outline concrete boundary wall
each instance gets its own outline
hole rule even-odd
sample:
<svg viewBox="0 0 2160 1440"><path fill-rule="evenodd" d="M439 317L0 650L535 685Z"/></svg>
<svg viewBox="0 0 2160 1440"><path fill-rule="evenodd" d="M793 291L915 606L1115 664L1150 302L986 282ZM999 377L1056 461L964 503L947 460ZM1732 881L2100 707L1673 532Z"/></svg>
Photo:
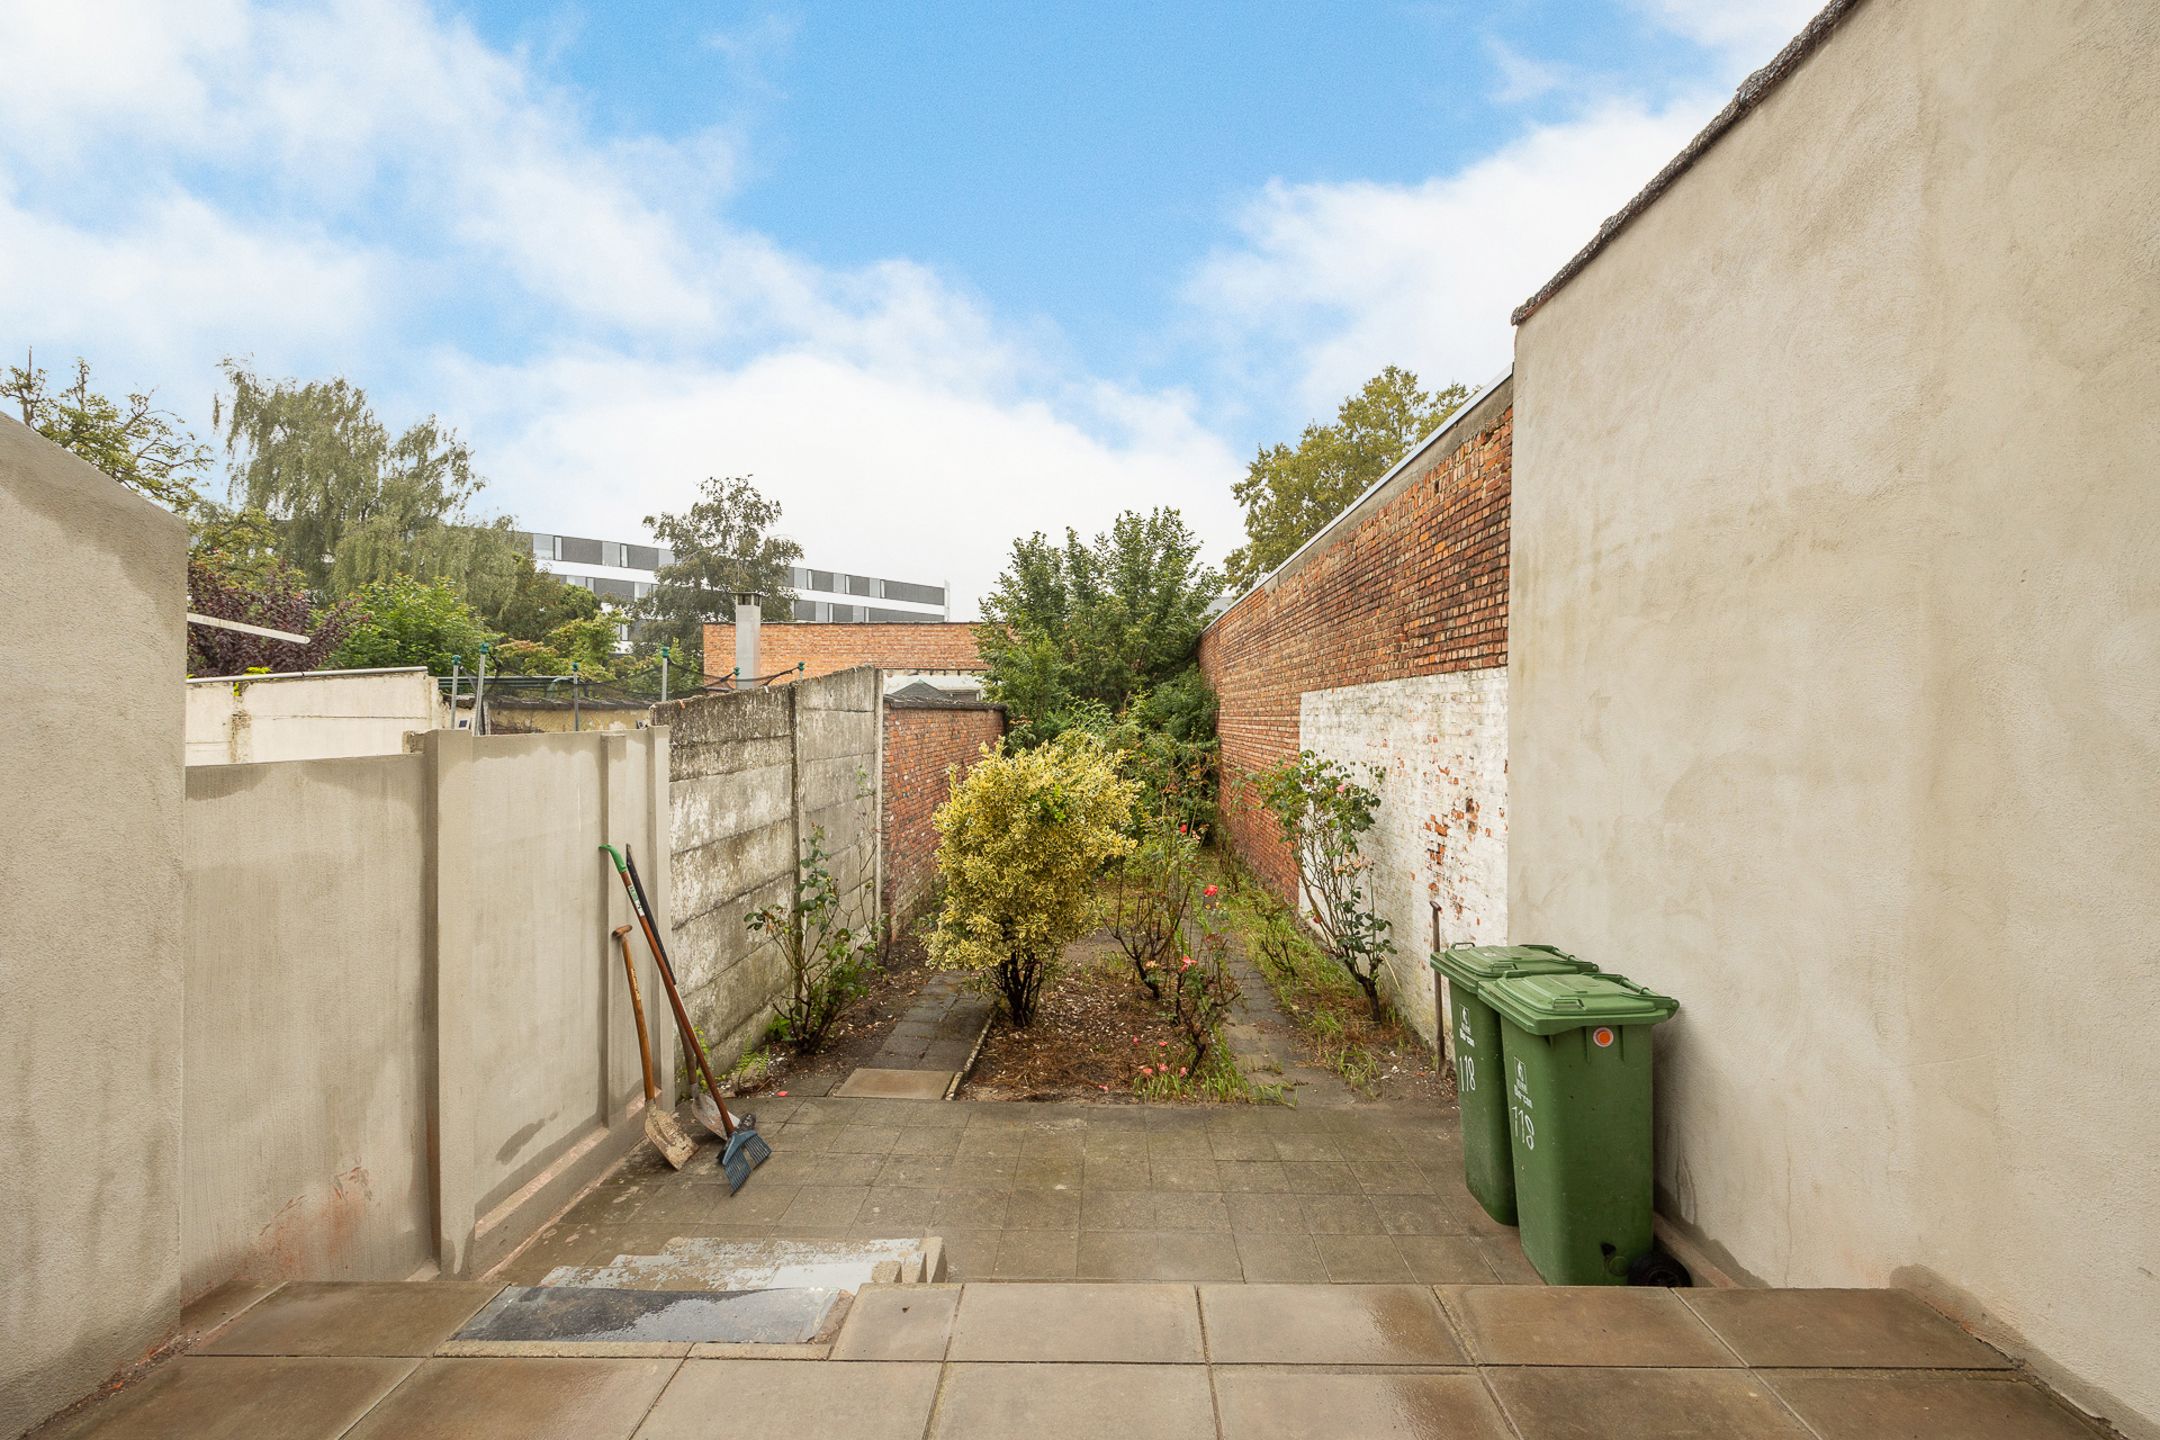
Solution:
<svg viewBox="0 0 2160 1440"><path fill-rule="evenodd" d="M878 822L882 745L880 672L864 667L781 686L702 695L654 707L654 720L671 731L672 869L676 900L671 947L691 1012L718 1065L727 1065L757 1042L788 982L777 950L745 929L744 916L757 908L789 902L797 857L821 828L849 920L877 934L881 854Z"/></svg>
<svg viewBox="0 0 2160 1440"><path fill-rule="evenodd" d="M187 760L188 764L245 763L367 755L394 755L404 751L406 734L451 726L451 710L436 681L423 666L387 669L190 678L186 685Z"/></svg>
<svg viewBox="0 0 2160 1440"><path fill-rule="evenodd" d="M181 945L175 920L181 895L185 528L181 521L9 418L0 418L0 609L0 673L7 677L12 712L0 736L0 796L10 842L0 851L0 1436L12 1436L76 1399L162 1341L179 1318L182 1037Z"/></svg>
<svg viewBox="0 0 2160 1440"><path fill-rule="evenodd" d="M186 1070L181 1228L185 1293L197 1295L229 1279L387 1279L478 1273L531 1234L568 1196L637 1140L643 1090L621 959L608 933L633 919L601 842L632 843L642 855L660 855L666 832L666 731L629 734L479 737L460 731L428 732L407 755L196 767L188 772L185 848ZM648 1007L668 1074L675 1048L664 1003ZM668 866L643 866L655 909L668 914ZM661 994L642 940L633 943L647 994Z"/></svg>

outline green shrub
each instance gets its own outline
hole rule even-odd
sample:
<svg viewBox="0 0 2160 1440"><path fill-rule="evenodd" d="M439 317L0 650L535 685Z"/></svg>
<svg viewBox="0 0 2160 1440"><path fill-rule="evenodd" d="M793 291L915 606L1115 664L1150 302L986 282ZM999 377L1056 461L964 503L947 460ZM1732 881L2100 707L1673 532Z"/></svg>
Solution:
<svg viewBox="0 0 2160 1440"><path fill-rule="evenodd" d="M972 972L980 985L1001 997L1015 1026L1031 1024L1042 989L1065 944L1087 933L1095 922L1094 887L1106 862L1127 854L1133 843L1126 835L1135 786L1121 777L1102 743L1084 732L1074 732L1023 753L1002 749L984 758L957 785L934 819L941 839L937 866L944 889L929 953L939 967Z"/></svg>

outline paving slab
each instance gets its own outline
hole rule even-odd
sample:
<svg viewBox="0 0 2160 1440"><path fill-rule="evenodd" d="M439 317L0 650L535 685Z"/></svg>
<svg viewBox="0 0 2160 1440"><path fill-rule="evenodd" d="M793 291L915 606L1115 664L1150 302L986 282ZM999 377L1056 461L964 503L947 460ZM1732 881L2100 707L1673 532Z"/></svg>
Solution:
<svg viewBox="0 0 2160 1440"><path fill-rule="evenodd" d="M932 1432L933 1440L983 1440L987 1437L1116 1436L1120 1440L1194 1440L1216 1434L1208 1371L1198 1366L1130 1364L960 1364L949 1367Z"/></svg>
<svg viewBox="0 0 2160 1440"><path fill-rule="evenodd" d="M1496 1278L1478 1242L1468 1236L1397 1236L1394 1242L1416 1282L1434 1284L1492 1284Z"/></svg>
<svg viewBox="0 0 2160 1440"><path fill-rule="evenodd" d="M1523 1440L1809 1440L1807 1431L1762 1378L1743 1370L1689 1370L1495 1367L1481 1372Z"/></svg>
<svg viewBox="0 0 2160 1440"><path fill-rule="evenodd" d="M170 1362L137 1383L89 1407L54 1430L39 1432L40 1440L250 1440L273 1436L283 1440L335 1440L421 1363L413 1358L239 1357L186 1357Z"/></svg>
<svg viewBox="0 0 2160 1440"><path fill-rule="evenodd" d="M1218 1372L1215 1379L1222 1440L1309 1440L1313 1437L1356 1437L1361 1440L1513 1440L1513 1434L1475 1372L1353 1375L1244 1370Z"/></svg>
<svg viewBox="0 0 2160 1440"><path fill-rule="evenodd" d="M691 1360L682 1365L636 1433L636 1440L719 1440L723 1437L809 1436L848 1440L921 1440L938 1390L939 1368L936 1364L864 1363L844 1365L758 1360Z"/></svg>
<svg viewBox="0 0 2160 1440"><path fill-rule="evenodd" d="M1409 1283L1414 1279L1393 1238L1386 1235L1315 1235L1313 1240L1329 1281L1339 1284Z"/></svg>
<svg viewBox="0 0 2160 1440"><path fill-rule="evenodd" d="M1732 1289L1675 1291L1747 1365L1769 1368L1894 1368L2007 1369L2010 1362L1908 1292L1892 1290L1797 1289Z"/></svg>
<svg viewBox="0 0 2160 1440"><path fill-rule="evenodd" d="M1736 1368L1742 1363L1670 1290L1622 1287L1543 1287L1487 1285L1442 1287L1440 1299L1461 1328L1473 1358L1486 1365L1626 1366Z"/></svg>
<svg viewBox="0 0 2160 1440"><path fill-rule="evenodd" d="M942 1361L945 1356L961 1294L960 1285L870 1286L856 1296L831 1352L834 1361Z"/></svg>
<svg viewBox="0 0 2160 1440"><path fill-rule="evenodd" d="M1199 1313L1193 1287L1185 1285L1054 1283L1019 1285L974 1282L964 1286L947 1358L956 1361L1197 1364L1203 1359Z"/></svg>
<svg viewBox="0 0 2160 1440"><path fill-rule="evenodd" d="M1077 1240L1076 1273L1081 1280L1154 1281L1232 1281L1241 1277L1242 1268L1232 1237L1226 1233L1181 1231L1081 1231Z"/></svg>
<svg viewBox="0 0 2160 1440"><path fill-rule="evenodd" d="M2024 1379L2005 1372L1923 1372L1779 1371L1763 1377L1821 1440L2100 1440L2108 1433Z"/></svg>
<svg viewBox="0 0 2160 1440"><path fill-rule="evenodd" d="M1078 1277L1078 1232L1069 1230L1008 1230L1002 1232L988 1278L1003 1280L1072 1280Z"/></svg>
<svg viewBox="0 0 2160 1440"><path fill-rule="evenodd" d="M1311 1236L1299 1234L1241 1233L1234 1236L1242 1277L1246 1282L1263 1283L1278 1282L1325 1283L1329 1277Z"/></svg>
<svg viewBox="0 0 2160 1440"><path fill-rule="evenodd" d="M628 1440L682 1361L670 1359L447 1358L427 1361L349 1432L349 1440Z"/></svg>
<svg viewBox="0 0 2160 1440"><path fill-rule="evenodd" d="M367 1356L426 1357L503 1288L484 1282L294 1282L251 1306L194 1353L202 1355Z"/></svg>
<svg viewBox="0 0 2160 1440"><path fill-rule="evenodd" d="M847 1076L833 1092L835 1096L943 1101L955 1077L955 1069L907 1069L860 1067Z"/></svg>
<svg viewBox="0 0 2160 1440"><path fill-rule="evenodd" d="M1468 1362L1430 1288L1410 1285L1331 1286L1243 1284L1198 1287L1210 1361L1216 1364L1369 1365L1462 1365Z"/></svg>
<svg viewBox="0 0 2160 1440"><path fill-rule="evenodd" d="M728 1291L678 1291L567 1287L508 1287L456 1333L457 1341L529 1341L731 1343L802 1344L815 1339L845 1292L825 1287Z"/></svg>

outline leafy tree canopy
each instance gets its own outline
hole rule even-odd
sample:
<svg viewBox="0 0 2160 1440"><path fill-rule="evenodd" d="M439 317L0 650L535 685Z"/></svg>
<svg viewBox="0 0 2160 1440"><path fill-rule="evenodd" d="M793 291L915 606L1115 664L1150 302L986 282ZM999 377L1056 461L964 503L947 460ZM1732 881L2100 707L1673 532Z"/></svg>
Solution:
<svg viewBox="0 0 2160 1440"><path fill-rule="evenodd" d="M702 626L706 621L732 620L737 592L762 595L764 613L785 616L794 598L790 566L803 555L800 545L771 533L782 513L781 506L763 495L748 477L707 477L696 502L686 512L645 516L645 522L660 544L672 551L672 561L657 570L654 591L639 608L647 623L642 639L649 645L673 644L677 655L703 654Z"/></svg>
<svg viewBox="0 0 2160 1440"><path fill-rule="evenodd" d="M1069 528L1061 544L1039 533L1015 542L1011 559L983 604L985 620L976 633L989 671L985 686L1037 740L1057 731L1059 713L1088 702L1121 714L1133 698L1184 669L1223 583L1219 573L1199 562L1199 543L1175 508L1159 508L1149 513L1125 512L1090 542Z"/></svg>
<svg viewBox="0 0 2160 1440"><path fill-rule="evenodd" d="M46 372L36 367L32 354L23 366L0 371L0 398L14 401L23 423L122 483L172 510L185 512L198 501L198 482L212 460L210 447L195 440L172 413L155 407L151 393L129 393L123 407L93 389L88 362L77 358L72 383L58 392L50 389Z"/></svg>
<svg viewBox="0 0 2160 1440"><path fill-rule="evenodd" d="M483 615L491 627L514 639L539 642L567 622L592 619L601 613L601 601L594 592L539 570L527 556L500 605Z"/></svg>
<svg viewBox="0 0 2160 1440"><path fill-rule="evenodd" d="M354 596L364 615L346 635L329 662L334 669L375 668L423 665L436 674L450 674L454 659L468 672L477 666L481 643L489 637L479 618L454 587L446 583L400 576L363 585Z"/></svg>
<svg viewBox="0 0 2160 1440"><path fill-rule="evenodd" d="M1308 424L1295 447L1280 443L1261 449L1233 491L1245 511L1246 544L1233 551L1225 565L1232 589L1244 590L1281 564L1469 398L1467 387L1455 382L1427 394L1413 372L1390 365L1343 402L1333 424Z"/></svg>
<svg viewBox="0 0 2160 1440"><path fill-rule="evenodd" d="M399 576L448 581L485 612L508 605L531 561L517 544L508 518L482 519L471 508L483 484L466 443L432 415L394 438L375 415L364 391L341 376L322 381L261 380L239 361L227 360L223 370L232 393L219 410L235 500L268 516L279 528L282 555L317 591L341 596Z"/></svg>
<svg viewBox="0 0 2160 1440"><path fill-rule="evenodd" d="M188 569L188 608L192 613L310 636L305 645L195 624L187 625L187 672L196 676L240 675L252 672L295 672L324 668L360 616L356 601L347 599L322 608L315 605L297 570L274 563L248 576L221 571L202 560L191 557Z"/></svg>

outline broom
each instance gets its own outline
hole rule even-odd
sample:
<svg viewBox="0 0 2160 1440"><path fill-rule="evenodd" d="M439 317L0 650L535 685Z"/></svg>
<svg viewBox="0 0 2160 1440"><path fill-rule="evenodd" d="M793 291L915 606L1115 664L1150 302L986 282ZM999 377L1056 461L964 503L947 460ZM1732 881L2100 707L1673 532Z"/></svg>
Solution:
<svg viewBox="0 0 2160 1440"><path fill-rule="evenodd" d="M771 1156L771 1148L755 1129L754 1117L746 1115L739 1121L730 1115L719 1094L706 1052L690 1021L634 863L634 858L606 843L599 847L611 857L641 924L686 1046L690 1049L705 1086L705 1095L693 1094L693 1110L702 1125L725 1140L719 1162L732 1194L746 1182L752 1169Z"/></svg>

